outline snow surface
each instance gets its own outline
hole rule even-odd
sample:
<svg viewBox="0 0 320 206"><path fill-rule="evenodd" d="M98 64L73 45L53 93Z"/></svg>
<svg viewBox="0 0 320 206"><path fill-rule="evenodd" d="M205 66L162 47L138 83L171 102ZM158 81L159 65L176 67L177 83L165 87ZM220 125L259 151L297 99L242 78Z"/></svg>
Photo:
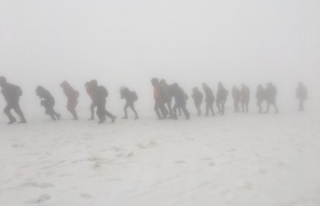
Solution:
<svg viewBox="0 0 320 206"><path fill-rule="evenodd" d="M177 121L172 120L162 121L156 120L153 111L140 114L141 120L118 120L113 124L109 123L102 125L83 119L76 122L67 119L67 114L62 121L53 122L43 115L29 120L30 124L6 126L6 117L1 115L0 134L0 205L9 206L32 205L57 206L167 206L176 205L205 206L209 205L272 206L284 205L297 206L313 206L320 205L320 140L319 117L317 113L286 112L278 114L231 114L230 110L226 116L206 117L193 116L189 122L182 118Z"/></svg>

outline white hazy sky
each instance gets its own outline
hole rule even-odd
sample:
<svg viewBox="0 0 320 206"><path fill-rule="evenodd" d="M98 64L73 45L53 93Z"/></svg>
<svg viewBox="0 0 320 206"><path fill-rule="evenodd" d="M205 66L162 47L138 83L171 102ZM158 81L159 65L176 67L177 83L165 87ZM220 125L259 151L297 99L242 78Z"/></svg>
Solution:
<svg viewBox="0 0 320 206"><path fill-rule="evenodd" d="M119 87L124 84L137 91L141 101L152 98L151 77L166 78L169 83L178 82L189 92L194 87L206 82L216 90L217 81L222 81L229 90L235 84L247 83L254 94L257 83L275 82L283 96L292 97L298 81L303 81L312 88L310 93L318 97L315 91L319 92L320 58L320 0L314 0L199 0L84 0L0 0L0 75L6 76L9 81L23 87L26 95L31 95L27 102L38 101L33 92L36 85L43 85L64 101L62 92L57 84L66 79L83 94L81 98L86 98L83 86L85 81L95 78L110 90L114 104L121 103L117 100ZM0 106L5 104L0 100Z"/></svg>

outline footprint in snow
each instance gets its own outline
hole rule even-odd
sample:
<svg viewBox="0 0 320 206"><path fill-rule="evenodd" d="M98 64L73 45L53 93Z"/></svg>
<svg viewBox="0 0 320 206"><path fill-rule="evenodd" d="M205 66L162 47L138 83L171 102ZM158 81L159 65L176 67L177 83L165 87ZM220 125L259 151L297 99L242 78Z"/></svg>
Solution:
<svg viewBox="0 0 320 206"><path fill-rule="evenodd" d="M38 198L25 201L25 203L30 204L39 204L45 201L50 199L51 198L50 195L46 194L42 195Z"/></svg>

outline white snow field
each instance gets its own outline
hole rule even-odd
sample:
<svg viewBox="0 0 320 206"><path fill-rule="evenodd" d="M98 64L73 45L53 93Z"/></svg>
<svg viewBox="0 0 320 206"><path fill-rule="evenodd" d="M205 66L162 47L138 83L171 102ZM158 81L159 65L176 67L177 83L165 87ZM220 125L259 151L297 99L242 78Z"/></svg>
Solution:
<svg viewBox="0 0 320 206"><path fill-rule="evenodd" d="M226 116L206 117L193 116L189 122L181 118L177 121L171 120L162 121L156 120L154 112L150 111L140 115L141 119L137 121L132 119L126 121L119 119L114 124L108 123L101 125L85 119L75 122L67 119L67 113L61 121L53 122L45 115L29 120L28 125L5 125L6 117L1 115L0 134L0 206L40 205L47 206L211 206L313 206L320 205L320 128L319 113L284 112L277 115L272 113L268 114L234 114L229 111Z"/></svg>

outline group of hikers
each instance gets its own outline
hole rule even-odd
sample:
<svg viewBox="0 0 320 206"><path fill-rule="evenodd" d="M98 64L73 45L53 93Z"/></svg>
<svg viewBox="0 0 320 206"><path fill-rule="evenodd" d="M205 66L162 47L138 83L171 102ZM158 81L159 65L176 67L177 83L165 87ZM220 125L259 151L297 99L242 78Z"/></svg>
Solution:
<svg viewBox="0 0 320 206"><path fill-rule="evenodd" d="M190 113L187 108L188 95L177 83L169 84L163 79L153 78L151 82L154 89L154 96L155 104L154 109L158 119L178 119L178 115L184 114L186 119L190 119ZM219 82L216 98L213 91L207 84L203 83L202 86L204 94L196 87L192 89L192 95L198 116L202 115L201 105L205 101L205 112L206 116L215 115L214 106L215 101L218 110L218 114L225 115L225 104L229 93L225 88L221 82ZM85 83L85 88L92 101L90 108L91 114L90 120L94 120L96 108L96 114L99 119L98 123L103 124L108 116L113 124L117 117L106 110L106 99L108 96L108 90L103 86L99 85L95 79ZM0 86L2 89L2 93L7 104L4 111L9 119L8 124L13 124L18 120L9 112L13 109L17 113L20 118L20 123L27 123L26 119L19 105L19 100L23 93L20 87L12 84L8 83L5 77L0 76ZM265 89L262 85L258 86L256 94L257 104L260 113L268 113L271 105L275 108L275 112L279 113L276 103L277 88L272 83L268 83ZM242 112L249 113L250 88L242 83L241 88L234 86L232 89L232 95L234 102L234 112L240 112L239 104L241 104ZM55 100L49 91L42 86L38 86L35 91L40 100L40 104L45 108L45 114L49 115L52 120L59 120L61 115L54 110ZM59 84L67 98L67 109L71 114L74 120L79 120L76 109L78 103L79 93L67 82L65 81ZM124 115L123 119L128 119L128 107L132 110L136 119L140 119L135 108L135 103L138 99L136 92L131 91L126 87L121 87L120 92L122 100L125 98ZM308 91L304 85L300 82L296 91L296 97L299 101L299 111L304 111L304 102L307 98ZM267 108L263 112L262 104L265 100L267 104Z"/></svg>

